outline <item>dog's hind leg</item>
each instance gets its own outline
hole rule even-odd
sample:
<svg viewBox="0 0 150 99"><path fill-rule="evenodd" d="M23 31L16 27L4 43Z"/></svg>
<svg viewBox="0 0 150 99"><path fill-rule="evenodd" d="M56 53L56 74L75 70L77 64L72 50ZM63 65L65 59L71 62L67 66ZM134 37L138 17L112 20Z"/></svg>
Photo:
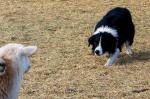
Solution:
<svg viewBox="0 0 150 99"><path fill-rule="evenodd" d="M132 49L131 47L132 43L128 41L125 42L127 43L125 43L127 51L125 52L129 55L132 55L133 54Z"/></svg>

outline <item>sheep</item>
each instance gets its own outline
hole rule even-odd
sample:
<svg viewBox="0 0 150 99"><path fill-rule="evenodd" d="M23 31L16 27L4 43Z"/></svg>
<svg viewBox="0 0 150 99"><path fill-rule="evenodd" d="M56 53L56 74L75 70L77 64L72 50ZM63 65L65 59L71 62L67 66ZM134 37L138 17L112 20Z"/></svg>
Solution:
<svg viewBox="0 0 150 99"><path fill-rule="evenodd" d="M24 73L25 73L29 70L30 66L29 57L30 56L34 53L36 52L37 48L36 46L25 46L21 44L10 43L0 48L0 99L17 99L18 97L19 91L21 86L21 82L23 78Z"/></svg>

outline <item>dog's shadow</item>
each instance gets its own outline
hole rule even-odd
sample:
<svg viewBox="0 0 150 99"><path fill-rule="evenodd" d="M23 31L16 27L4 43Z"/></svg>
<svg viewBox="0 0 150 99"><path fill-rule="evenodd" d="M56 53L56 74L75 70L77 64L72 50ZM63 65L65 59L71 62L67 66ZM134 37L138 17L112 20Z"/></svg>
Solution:
<svg viewBox="0 0 150 99"><path fill-rule="evenodd" d="M118 64L122 65L125 64L130 64L136 61L143 61L144 62L150 60L150 51L138 51L140 52L137 51L135 52L134 53L132 56L130 56L125 53L120 55L120 58L118 60Z"/></svg>

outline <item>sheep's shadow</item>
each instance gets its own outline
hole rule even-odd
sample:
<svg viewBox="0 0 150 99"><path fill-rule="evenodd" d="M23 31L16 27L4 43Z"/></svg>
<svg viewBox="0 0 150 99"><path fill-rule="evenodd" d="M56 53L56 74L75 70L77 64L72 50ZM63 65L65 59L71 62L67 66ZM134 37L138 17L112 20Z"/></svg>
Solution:
<svg viewBox="0 0 150 99"><path fill-rule="evenodd" d="M120 55L120 59L119 57L118 62L120 64L128 64L132 63L136 61L144 61L142 62L150 60L150 51L138 51L140 52L137 51L135 52L134 52L133 56L128 56L130 55L124 54Z"/></svg>

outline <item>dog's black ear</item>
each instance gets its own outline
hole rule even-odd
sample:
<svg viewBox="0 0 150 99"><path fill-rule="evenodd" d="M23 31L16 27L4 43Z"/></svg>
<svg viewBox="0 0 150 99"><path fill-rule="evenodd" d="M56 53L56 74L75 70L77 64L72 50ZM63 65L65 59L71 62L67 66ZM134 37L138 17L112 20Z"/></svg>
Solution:
<svg viewBox="0 0 150 99"><path fill-rule="evenodd" d="M89 46L88 44L89 48L91 44L92 46L93 45L95 37L94 35L92 36L88 39L88 42Z"/></svg>

